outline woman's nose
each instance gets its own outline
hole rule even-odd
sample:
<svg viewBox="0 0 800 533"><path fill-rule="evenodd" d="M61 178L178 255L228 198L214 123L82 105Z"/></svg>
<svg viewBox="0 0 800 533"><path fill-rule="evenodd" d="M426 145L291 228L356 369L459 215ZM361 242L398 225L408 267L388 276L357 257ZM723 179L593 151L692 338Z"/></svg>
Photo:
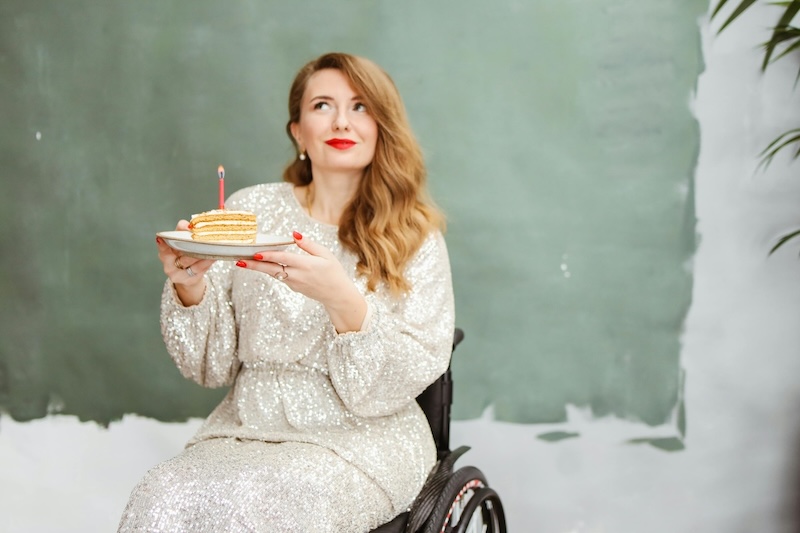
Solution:
<svg viewBox="0 0 800 533"><path fill-rule="evenodd" d="M333 130L349 130L349 122L345 112L340 112L335 115L333 126Z"/></svg>

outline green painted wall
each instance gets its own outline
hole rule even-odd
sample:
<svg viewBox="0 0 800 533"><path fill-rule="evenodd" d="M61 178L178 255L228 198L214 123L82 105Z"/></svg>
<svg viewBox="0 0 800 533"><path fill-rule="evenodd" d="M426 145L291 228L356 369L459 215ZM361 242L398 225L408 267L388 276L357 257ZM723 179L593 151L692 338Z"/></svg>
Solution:
<svg viewBox="0 0 800 533"><path fill-rule="evenodd" d="M339 50L370 56L390 72L404 95L413 124L428 158L433 194L449 214L448 237L456 285L458 321L468 334L454 361L457 418L476 417L491 403L499 419L525 423L563 421L567 404L590 407L595 415L612 414L654 425L669 421L680 400L679 335L692 290L687 264L695 247L691 176L700 138L687 104L701 66L696 20L707 9L707 1L609 0L387 2L152 0L129 2L7 0L0 7L0 164L4 194L0 195L0 408L23 421L59 411L106 423L130 412L167 420L206 415L223 391L205 391L181 378L164 351L158 327L158 304L163 276L155 254L154 232L174 227L175 220L215 203L215 166L225 164L228 191L262 181L275 181L292 151L283 131L288 84L299 65L324 51Z"/></svg>

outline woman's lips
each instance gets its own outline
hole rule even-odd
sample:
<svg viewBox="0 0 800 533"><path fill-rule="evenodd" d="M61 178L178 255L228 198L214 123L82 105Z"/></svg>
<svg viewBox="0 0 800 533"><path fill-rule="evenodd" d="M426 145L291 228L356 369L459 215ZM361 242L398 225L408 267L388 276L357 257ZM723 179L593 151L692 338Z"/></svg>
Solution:
<svg viewBox="0 0 800 533"><path fill-rule="evenodd" d="M328 145L338 150L346 150L350 148L356 144L353 140L343 139L334 138L324 142Z"/></svg>

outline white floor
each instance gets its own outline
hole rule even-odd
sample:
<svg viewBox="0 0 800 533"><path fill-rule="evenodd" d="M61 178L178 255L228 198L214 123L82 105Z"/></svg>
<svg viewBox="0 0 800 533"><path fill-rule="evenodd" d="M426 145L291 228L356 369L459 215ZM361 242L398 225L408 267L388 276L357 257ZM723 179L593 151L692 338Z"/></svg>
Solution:
<svg viewBox="0 0 800 533"><path fill-rule="evenodd" d="M115 529L131 489L149 467L178 453L200 424L199 419L177 424L163 423L135 416L129 416L105 429L91 422L83 423L72 417L59 416L23 423L6 418L0 420L0 531L29 533L111 531ZM524 525L537 515L539 524L545 519L562 523L556 531L607 531L590 527L593 502L575 502L573 480L592 472L599 478L616 476L608 461L618 462L621 456L638 455L647 460L665 457L670 454L644 446L633 447L623 443L626 439L641 435L640 425L612 419L600 423L579 410L570 409L571 428L580 432L582 437L552 444L538 439L536 435L561 426L528 426L491 422L488 410L485 419L453 423L452 448L465 443L473 448L456 465L475 465L485 472L491 485L501 493L513 531L528 531ZM592 464L594 457L607 457L602 463ZM665 427L662 432L669 435L672 429Z"/></svg>

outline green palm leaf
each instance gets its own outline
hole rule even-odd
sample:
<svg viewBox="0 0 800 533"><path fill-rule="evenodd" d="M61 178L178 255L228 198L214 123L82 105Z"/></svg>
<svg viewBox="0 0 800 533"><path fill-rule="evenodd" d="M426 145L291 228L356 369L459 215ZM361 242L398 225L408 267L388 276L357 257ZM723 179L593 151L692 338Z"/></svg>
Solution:
<svg viewBox="0 0 800 533"><path fill-rule="evenodd" d="M719 33L723 30L740 15L752 5L757 1L755 0L742 0L742 2L738 5L734 11L724 23L718 31ZM713 19L727 2L727 0L720 0L712 14Z"/></svg>
<svg viewBox="0 0 800 533"><path fill-rule="evenodd" d="M800 0L772 2L770 4L784 9L777 23L772 29L772 34L770 38L764 45L765 53L762 65L763 71L770 62L779 58L796 49L795 45L789 47L773 59L774 54L777 46L786 41L800 38L800 29L790 25L792 21L800 11ZM718 30L719 34L730 24L754 4L758 0L742 0ZM719 0L712 12L711 19L715 18L729 0Z"/></svg>
<svg viewBox="0 0 800 533"><path fill-rule="evenodd" d="M772 60L773 62L788 54L797 49L800 48L800 29L796 28L792 28L793 32L796 34L794 38L797 39L777 56ZM787 40L792 37L788 37L784 40Z"/></svg>
<svg viewBox="0 0 800 533"><path fill-rule="evenodd" d="M785 8L778 22L772 29L772 34L770 38L764 45L765 53L762 65L762 71L771 63L800 48L800 28L794 27L790 25L795 16L800 12L800 0L772 2L770 4ZM768 166L778 151L794 143L800 144L800 127L786 132L772 141L760 154L761 162L759 166ZM719 34L731 23L745 11L754 4L756 0L742 0L718 31ZM796 237L800 237L800 228L781 237L769 252L769 256L787 242ZM728 0L719 0L714 9L711 16L712 19L717 16ZM776 49L780 44L786 44L785 48L777 55L775 55ZM800 157L800 145L793 153L794 158ZM794 83L800 80L800 71Z"/></svg>
<svg viewBox="0 0 800 533"><path fill-rule="evenodd" d="M795 128L784 133L772 141L762 152L759 156L762 160L760 166L762 166L766 169L778 151L790 144L800 141L800 128ZM800 157L800 148L794 153L794 158Z"/></svg>
<svg viewBox="0 0 800 533"><path fill-rule="evenodd" d="M775 251L788 241L795 237L800 236L800 229L793 232L783 236L773 247L770 251L768 255L772 255Z"/></svg>
<svg viewBox="0 0 800 533"><path fill-rule="evenodd" d="M794 51L800 48L800 28L789 26L783 27L776 27L773 32L771 39L763 45L766 51L761 69L765 71L769 62L774 62ZM788 43L782 52L770 59L776 47L782 43ZM795 81L795 85L800 79L800 71L799 69Z"/></svg>
<svg viewBox="0 0 800 533"><path fill-rule="evenodd" d="M800 1L792 1L785 4L785 10L774 29L772 37L767 44L767 49L762 67L764 70L769 62L772 55L777 44L791 37L785 37L786 34L791 35L791 30L795 30L789 25L800 9Z"/></svg>
<svg viewBox="0 0 800 533"><path fill-rule="evenodd" d="M721 9L727 2L727 0L720 0L713 11L711 17L713 19Z"/></svg>

